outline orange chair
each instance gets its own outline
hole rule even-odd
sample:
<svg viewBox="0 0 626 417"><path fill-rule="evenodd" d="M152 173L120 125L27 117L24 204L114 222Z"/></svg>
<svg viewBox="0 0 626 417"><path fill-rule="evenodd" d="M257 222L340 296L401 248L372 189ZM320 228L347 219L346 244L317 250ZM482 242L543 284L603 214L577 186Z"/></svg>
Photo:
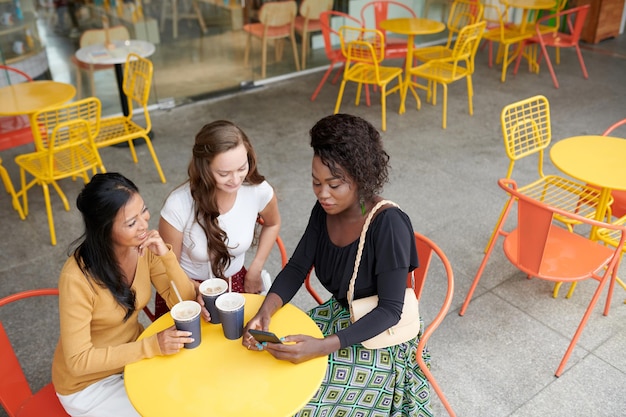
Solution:
<svg viewBox="0 0 626 417"><path fill-rule="evenodd" d="M33 142L33 138L30 125L29 117L26 115L20 115L16 116L4 116L0 117L0 151L19 146ZM26 73L14 67L4 65L0 65L0 86L6 84L12 84L22 82L30 82L34 80Z"/></svg>
<svg viewBox="0 0 626 417"><path fill-rule="evenodd" d="M555 373L557 377L561 375L574 348L606 284L610 281L603 315L608 315L612 293L622 251L626 240L626 226L604 223L552 206L521 191L514 180L503 178L498 181L498 185L510 195L504 212L496 226L497 236L504 236L503 250L510 262L527 275L554 282L575 282L590 279L598 280L598 286ZM576 222L616 231L620 234L616 248L610 248L559 226L552 221L557 214L564 218L569 218ZM492 239L489 245L460 311L458 315L464 315L495 245L496 239ZM517 201L518 224L513 231L505 231L504 228L508 215Z"/></svg>
<svg viewBox="0 0 626 417"><path fill-rule="evenodd" d="M321 31L321 25L320 16L322 12L331 10L333 5L333 0L302 0L299 10L299 14L295 19L295 32L301 35L302 38L301 65L302 70L306 68L306 58L309 44L308 34Z"/></svg>
<svg viewBox="0 0 626 417"><path fill-rule="evenodd" d="M343 76L334 111L335 115L339 112L346 83L350 81L358 84L355 105L359 105L362 86L374 85L380 88L382 115L382 130L386 131L386 96L396 92L401 92L402 86L402 68L385 66L380 65L385 56L384 34L380 31L373 29L358 28L343 26L339 29L342 52L346 60ZM387 86L397 79L397 84L387 91Z"/></svg>
<svg viewBox="0 0 626 417"><path fill-rule="evenodd" d="M338 31L332 28L332 20L341 20L342 22L340 26L347 25L358 27L362 26L362 22L350 15L341 12L329 10L325 11L320 14L320 26L324 42L325 52L330 64L321 80L311 97L310 100L314 101L333 70L335 64L345 64L346 59L341 50L340 39ZM336 75L332 81L333 84L336 83L342 71L337 71Z"/></svg>
<svg viewBox="0 0 626 417"><path fill-rule="evenodd" d="M365 4L360 11L360 15L363 27L367 27L367 24L373 16L374 22L374 28L380 31L384 34L385 48L385 58L406 58L408 47L406 39L397 37L389 36L380 26L380 22L387 19L390 14L396 17L400 16L413 18L417 17L415 11L405 4L392 0L376 0Z"/></svg>
<svg viewBox="0 0 626 417"><path fill-rule="evenodd" d="M538 72L541 59L544 56L555 87L559 89L559 84L546 48L548 46L559 48L574 48L577 54L578 59L584 78L587 79L588 75L579 45L580 38L588 12L590 8L590 3L585 5L562 11L543 17L537 21L535 28L536 35L524 40L521 45L522 50L534 44L539 44L541 49L541 53L538 58L533 60L537 63L536 71ZM562 18L566 18L568 32L551 31L544 33L545 22L551 19L555 19L558 23ZM523 55L519 53L514 70L514 74L516 74ZM559 56L557 53L557 59L556 63L559 64Z"/></svg>
<svg viewBox="0 0 626 417"><path fill-rule="evenodd" d="M16 354L12 346L4 327L0 321L0 375L0 402L9 417L69 417L60 403L51 382L37 392L33 393L23 372ZM0 299L0 307L16 301L28 298L47 295L58 296L58 288L45 288L20 292Z"/></svg>
<svg viewBox="0 0 626 417"><path fill-rule="evenodd" d="M441 308L435 317L426 328L423 333L418 345L418 352L423 352L429 339L441 323L447 314L451 305L454 289L454 277L451 265L446 255L433 241L421 234L414 232L419 262L419 267L407 275L407 287L414 285L414 289L417 299L422 302L421 296L426 280L433 255L436 254L445 271L447 283L447 288ZM451 417L456 415L436 380L425 363L421 354L416 355L421 370L425 375ZM305 280L305 287L314 299L320 304L324 302L318 294L313 288L310 281L311 269Z"/></svg>
<svg viewBox="0 0 626 417"><path fill-rule="evenodd" d="M274 40L275 44L275 57L276 61L280 61L283 49L282 42L283 38L289 38L291 42L292 46L296 70L300 72L300 63L298 57L295 35L295 19L297 12L297 6L295 0L264 3L261 7L258 16L260 23L251 23L244 25L243 29L248 35L245 49L244 66L248 65L251 46L251 38L254 36L262 41L262 68L261 78L266 78L267 54L267 44L270 40Z"/></svg>

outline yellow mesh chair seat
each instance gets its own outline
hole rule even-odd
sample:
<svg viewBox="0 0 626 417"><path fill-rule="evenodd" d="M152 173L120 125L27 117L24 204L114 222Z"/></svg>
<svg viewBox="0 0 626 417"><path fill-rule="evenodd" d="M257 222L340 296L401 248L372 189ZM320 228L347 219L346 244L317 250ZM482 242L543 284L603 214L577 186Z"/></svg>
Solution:
<svg viewBox="0 0 626 417"><path fill-rule="evenodd" d="M419 62L427 62L431 60L451 58L453 50L453 41L463 27L476 23L482 19L483 7L480 3L472 0L455 0L452 4L448 17L446 26L448 31L448 37L445 45L436 45L415 49L412 56Z"/></svg>
<svg viewBox="0 0 626 417"><path fill-rule="evenodd" d="M340 41L343 55L346 59L342 81L338 95L334 112L335 114L339 112L344 91L347 81L358 83L355 105L359 105L362 87L363 84L370 85L375 85L380 88L382 115L382 130L386 131L386 97L393 93L402 91L402 69L397 67L389 67L380 65L385 56L385 43L383 34L380 30L343 26L339 29ZM390 89L386 88L396 79L398 83Z"/></svg>
<svg viewBox="0 0 626 417"><path fill-rule="evenodd" d="M138 160L133 140L143 139L151 155L161 181L165 184L166 180L148 133L151 129L151 121L148 109L148 102L153 72L152 62L135 54L131 53L127 58L124 71L123 84L123 90L127 98L129 112L127 116L115 116L102 119L98 135L94 138L95 144L98 149L125 142L128 144L134 163L138 163ZM134 104L140 109L143 117L142 123L138 123L134 115Z"/></svg>
<svg viewBox="0 0 626 417"><path fill-rule="evenodd" d="M94 138L100 127L100 118L101 104L97 98L92 97L54 108L50 108L36 113L32 119L37 121L38 129L33 130L36 147L38 151L20 155L15 158L15 162L20 168L21 189L17 195L22 197L24 214L28 216L28 190L36 185L40 185L43 191L52 245L56 245L56 237L48 186L52 185L60 197L67 212L70 208L68 200L56 181L66 178L82 177L85 183L89 181L88 173L96 173L98 169L102 172L106 172L104 166L94 143ZM33 177L28 183L26 179L27 174Z"/></svg>
<svg viewBox="0 0 626 417"><path fill-rule="evenodd" d="M436 105L436 85L441 84L444 90L443 94L442 127L445 129L447 125L447 85L464 78L467 80L468 98L468 106L469 114L473 115L473 106L472 101L473 93L473 89L471 76L474 71L474 57L481 39L485 26L485 22L484 21L465 26L460 32L454 47L452 55L450 58L431 60L422 65L410 69L409 74L414 77L426 79L429 85L434 88L427 88L428 94L427 99L429 102L433 93L432 103ZM406 98L409 88L409 83L405 84L403 94L403 105ZM417 103L418 110L421 107L420 100L415 91L411 89Z"/></svg>

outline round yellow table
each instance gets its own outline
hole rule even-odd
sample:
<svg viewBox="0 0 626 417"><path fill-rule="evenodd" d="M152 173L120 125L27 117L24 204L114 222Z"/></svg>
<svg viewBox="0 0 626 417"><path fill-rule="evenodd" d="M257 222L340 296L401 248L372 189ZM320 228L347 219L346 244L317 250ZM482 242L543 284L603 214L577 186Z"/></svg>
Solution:
<svg viewBox="0 0 626 417"><path fill-rule="evenodd" d="M327 368L327 357L322 357L299 364L277 360L268 353L249 350L242 346L241 339L229 340L224 337L221 325L206 323L202 320L202 340L200 346L194 349L184 349L174 355L147 359L125 366L125 386L131 402L143 417L199 416L206 417L241 417L245 416L264 417L288 417L300 410L316 392L320 385ZM269 329L280 337L290 334L306 334L318 337L323 336L314 322L302 311L288 303L273 316ZM246 298L244 323L250 320L258 310L264 298L260 295L244 294ZM140 337L150 335L174 325L170 315L166 314L150 325Z"/></svg>
<svg viewBox="0 0 626 417"><path fill-rule="evenodd" d="M20 115L25 114L30 116L37 111L50 107L66 103L72 99L76 94L76 90L73 85L54 81L33 81L7 86L0 88L0 115Z"/></svg>
<svg viewBox="0 0 626 417"><path fill-rule="evenodd" d="M382 29L407 36L407 57L405 61L405 76L404 83L410 83L409 86L413 91L415 96L414 83L411 83L409 73L413 61L414 39L416 35L423 35L439 33L445 30L445 23L423 18L395 18L386 20L379 22ZM403 97L401 104L399 111L399 115L405 113L405 101ZM404 88L400 91L405 91Z"/></svg>
<svg viewBox="0 0 626 417"><path fill-rule="evenodd" d="M555 8L557 4L557 0L501 0L501 2L509 8L516 8L522 10L522 17L520 23L520 32L523 33L526 31L526 27L528 22L528 15L531 10L546 10Z"/></svg>
<svg viewBox="0 0 626 417"><path fill-rule="evenodd" d="M626 190L626 139L604 136L589 135L566 138L553 145L550 151L550 157L555 166L572 177L601 188L601 194L596 216L596 220L602 221L605 217L612 190ZM590 235L595 239L595 227Z"/></svg>

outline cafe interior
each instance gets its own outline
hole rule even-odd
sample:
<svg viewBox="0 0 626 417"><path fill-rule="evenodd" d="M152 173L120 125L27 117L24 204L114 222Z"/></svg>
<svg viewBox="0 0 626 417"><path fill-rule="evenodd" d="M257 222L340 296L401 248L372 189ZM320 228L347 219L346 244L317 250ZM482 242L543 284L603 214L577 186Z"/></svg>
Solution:
<svg viewBox="0 0 626 417"><path fill-rule="evenodd" d="M5 93L18 85L51 80L66 88L55 93L64 103L95 96L103 120L134 117L145 130L131 139L122 135L96 147L107 172L121 172L136 183L151 212L150 226L157 228L160 208L168 194L185 180L195 134L205 123L220 119L232 120L248 134L256 150L260 170L277 193L282 222L280 233L283 254L276 245L265 266L274 277L298 243L316 198L311 190L309 130L321 117L338 112L355 114L371 122L381 133L393 169L382 196L396 202L410 217L414 230L434 242L443 258L434 255L419 303L424 324L436 323L427 343L432 359L429 376L433 415L484 416L611 416L624 415L626 370L626 269L621 263L626 227L626 45L624 0L383 0L387 21L415 19L418 27L381 25L369 0L236 1L232 0L146 0L131 2L87 0L73 8L76 25L67 5L46 0L17 2L0 0L0 64L18 71L0 67L0 171L6 192L0 196L0 324L5 328L31 391L24 399L45 395L59 324L56 297L36 297L8 303L4 297L31 289L54 288L71 245L82 233L81 217L74 203L84 181L72 174L56 182L69 201L69 210L53 189L47 202L37 183L25 193L21 177L27 155L38 152L40 129L32 129L31 114L5 108L24 97ZM145 60L152 67L145 102L131 101L127 110L116 71L140 67ZM263 59L263 25L287 6L294 11L293 42L289 31L277 41L267 38L267 56ZM99 61L94 48L121 41L142 58L134 61ZM304 312L329 295L312 276L310 288L302 288L290 303ZM359 78L343 67L352 58L388 73L389 79ZM379 58L342 55L340 35L353 51L365 39ZM6 390L0 382L0 417L20 415L5 399ZM311 2L322 9L314 19L304 17ZM266 403L285 401L278 393L264 398ZM96 44L88 45L89 33L98 33ZM141 322L149 328L152 319L142 313Z"/></svg>

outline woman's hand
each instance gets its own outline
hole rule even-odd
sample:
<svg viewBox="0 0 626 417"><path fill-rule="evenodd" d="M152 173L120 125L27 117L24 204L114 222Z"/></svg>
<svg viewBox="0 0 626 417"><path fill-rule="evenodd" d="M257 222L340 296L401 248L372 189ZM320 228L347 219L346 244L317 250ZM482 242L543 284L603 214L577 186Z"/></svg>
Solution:
<svg viewBox="0 0 626 417"><path fill-rule="evenodd" d="M207 322L211 322L211 317L209 312L207 308L201 293L198 290L198 294L196 300L201 306L201 315L203 319Z"/></svg>
<svg viewBox="0 0 626 417"><path fill-rule="evenodd" d="M245 277L244 282L244 290L246 293L259 294L263 291L263 284L260 271L254 271L248 270Z"/></svg>
<svg viewBox="0 0 626 417"><path fill-rule="evenodd" d="M156 255L161 256L165 255L169 250L169 249L161 237L157 230L151 230L147 232L147 236L145 240L138 247L139 256L143 256L145 250L148 249Z"/></svg>
<svg viewBox="0 0 626 417"><path fill-rule="evenodd" d="M263 345L263 349L267 351L276 358L282 360L286 360L296 364L304 362L308 360L322 356L326 356L340 348L340 343L338 337L332 335L328 337L321 339L306 335L292 335L285 337L283 344L275 343L267 343Z"/></svg>
<svg viewBox="0 0 626 417"><path fill-rule="evenodd" d="M189 336L193 335L191 332L178 330L173 326L158 333L157 337L160 349L163 355L169 355L177 353L183 348L185 343L191 343L195 340Z"/></svg>
<svg viewBox="0 0 626 417"><path fill-rule="evenodd" d="M246 325L244 329L242 340L242 345L250 350L262 350L262 345L247 331L250 329L254 329L267 331L269 327L271 317L268 315L264 315L260 310L256 316L251 319Z"/></svg>

